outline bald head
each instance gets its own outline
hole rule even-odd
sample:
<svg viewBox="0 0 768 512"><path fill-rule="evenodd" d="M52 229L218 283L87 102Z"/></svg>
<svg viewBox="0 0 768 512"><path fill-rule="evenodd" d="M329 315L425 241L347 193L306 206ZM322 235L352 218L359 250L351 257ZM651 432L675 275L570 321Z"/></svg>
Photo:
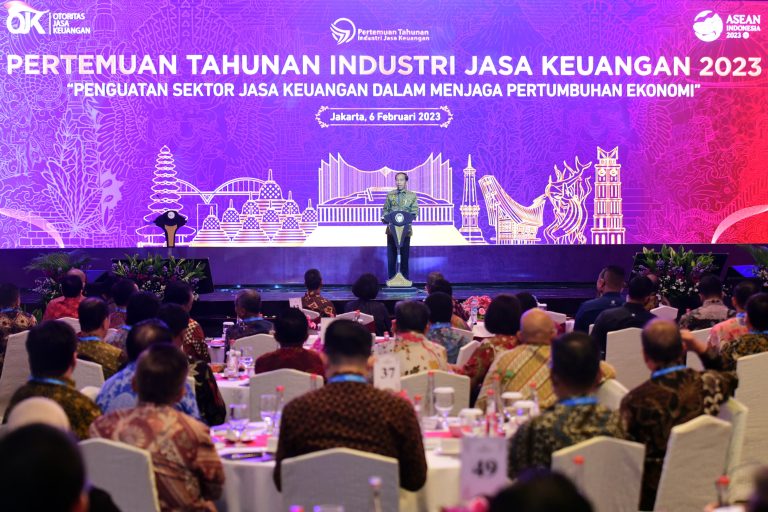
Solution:
<svg viewBox="0 0 768 512"><path fill-rule="evenodd" d="M81 270L77 268L70 268L66 273L67 276L76 276L80 279L83 284L84 287L86 283L86 274Z"/></svg>
<svg viewBox="0 0 768 512"><path fill-rule="evenodd" d="M526 311L521 318L521 327L519 336L524 344L550 344L557 332L553 321L546 312L537 308Z"/></svg>
<svg viewBox="0 0 768 512"><path fill-rule="evenodd" d="M648 323L643 330L641 335L643 350L646 357L652 361L659 364L667 364L677 362L682 360L683 352L683 345L681 335L678 327L674 322L667 320L657 319Z"/></svg>
<svg viewBox="0 0 768 512"><path fill-rule="evenodd" d="M261 295L258 291L251 289L245 289L238 293L235 300L235 306L238 317L243 318L250 316L258 316L261 309Z"/></svg>

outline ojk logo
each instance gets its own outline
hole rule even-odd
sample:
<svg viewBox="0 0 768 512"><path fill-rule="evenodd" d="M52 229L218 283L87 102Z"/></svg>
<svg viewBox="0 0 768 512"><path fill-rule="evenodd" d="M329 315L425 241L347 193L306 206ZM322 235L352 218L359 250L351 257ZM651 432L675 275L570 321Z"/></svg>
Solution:
<svg viewBox="0 0 768 512"><path fill-rule="evenodd" d="M711 42L717 40L720 36L723 30L723 20L719 15L710 10L705 10L696 15L694 22L693 28L696 35L699 39L705 42Z"/></svg>
<svg viewBox="0 0 768 512"><path fill-rule="evenodd" d="M12 34L27 34L34 28L40 34L45 34L45 31L40 22L40 18L50 11L38 11L22 1L12 0L3 4L8 12L8 17L6 21L7 30Z"/></svg>
<svg viewBox="0 0 768 512"><path fill-rule="evenodd" d="M356 32L355 24L349 18L340 18L335 20L331 26L332 37L336 40L338 45L352 41L354 39Z"/></svg>

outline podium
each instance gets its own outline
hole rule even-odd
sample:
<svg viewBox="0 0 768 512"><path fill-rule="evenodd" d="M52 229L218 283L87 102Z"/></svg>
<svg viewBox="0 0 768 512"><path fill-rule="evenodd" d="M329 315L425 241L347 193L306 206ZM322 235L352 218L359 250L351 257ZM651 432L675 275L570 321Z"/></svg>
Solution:
<svg viewBox="0 0 768 512"><path fill-rule="evenodd" d="M407 211L396 210L389 213L382 218L388 225L389 232L396 242L397 249L396 272L395 276L386 282L387 287L411 287L413 283L402 275L401 270L401 248L404 235L416 216Z"/></svg>

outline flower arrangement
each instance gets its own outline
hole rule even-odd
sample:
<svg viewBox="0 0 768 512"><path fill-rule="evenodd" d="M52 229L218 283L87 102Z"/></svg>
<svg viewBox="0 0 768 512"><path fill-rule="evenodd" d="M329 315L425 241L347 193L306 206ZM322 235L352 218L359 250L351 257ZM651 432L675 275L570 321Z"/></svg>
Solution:
<svg viewBox="0 0 768 512"><path fill-rule="evenodd" d="M41 295L41 300L43 308L54 298L62 295L60 281L70 269L75 268L83 270L87 269L91 258L79 251L73 251L71 252L54 252L40 255L30 261L24 270L42 272L43 276L39 278L35 279L35 286L33 290Z"/></svg>
<svg viewBox="0 0 768 512"><path fill-rule="evenodd" d="M464 301L461 305L467 315L471 315L472 305L473 301L477 300L477 321L484 321L484 317L486 313L487 309L491 302L491 298L485 294L481 296L471 296Z"/></svg>
<svg viewBox="0 0 768 512"><path fill-rule="evenodd" d="M115 275L133 280L140 290L153 293L162 300L167 284L174 281L183 281L189 283L195 292L195 298L198 284L201 278L204 277L203 266L201 262L195 263L182 258L177 259L172 256L166 258L157 254L150 254L144 259L137 254L133 256L126 255L125 259L112 264L112 271Z"/></svg>
<svg viewBox="0 0 768 512"><path fill-rule="evenodd" d="M768 247L764 246L747 245L745 248L751 255L755 261L753 269L754 277L760 280L762 283L763 288L768 287Z"/></svg>
<svg viewBox="0 0 768 512"><path fill-rule="evenodd" d="M658 280L658 293L662 296L667 298L673 303L687 300L695 296L698 292L698 282L704 274L714 270L714 258L711 253L703 255L697 255L691 250L686 251L682 245L678 250L663 244L661 251L650 249L644 247L641 261L633 269L636 274L646 276L652 273Z"/></svg>

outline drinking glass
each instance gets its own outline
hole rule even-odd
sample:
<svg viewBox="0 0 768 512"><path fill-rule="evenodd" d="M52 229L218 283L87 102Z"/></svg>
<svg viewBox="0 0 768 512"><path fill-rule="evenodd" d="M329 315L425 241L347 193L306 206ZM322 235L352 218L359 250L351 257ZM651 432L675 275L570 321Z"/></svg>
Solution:
<svg viewBox="0 0 768 512"><path fill-rule="evenodd" d="M247 408L247 404L238 403L230 405L230 414L229 427L235 432L237 441L241 440L244 431L249 421Z"/></svg>
<svg viewBox="0 0 768 512"><path fill-rule="evenodd" d="M482 434L482 421L483 411L479 409L462 409L459 414L461 425L462 435L466 437L474 437Z"/></svg>
<svg viewBox="0 0 768 512"><path fill-rule="evenodd" d="M246 372L246 376L250 377L254 375L253 371L255 362L254 355L254 351L252 347L244 347L243 352L241 359Z"/></svg>
<svg viewBox="0 0 768 512"><path fill-rule="evenodd" d="M262 420L266 423L267 429L267 434L271 435L274 431L274 422L277 409L277 403L278 399L276 394L262 394L260 397L260 413Z"/></svg>
<svg viewBox="0 0 768 512"><path fill-rule="evenodd" d="M442 417L442 428L448 430L448 423L447 418L454 405L454 389L450 387L439 387L434 390L435 404L435 408Z"/></svg>

